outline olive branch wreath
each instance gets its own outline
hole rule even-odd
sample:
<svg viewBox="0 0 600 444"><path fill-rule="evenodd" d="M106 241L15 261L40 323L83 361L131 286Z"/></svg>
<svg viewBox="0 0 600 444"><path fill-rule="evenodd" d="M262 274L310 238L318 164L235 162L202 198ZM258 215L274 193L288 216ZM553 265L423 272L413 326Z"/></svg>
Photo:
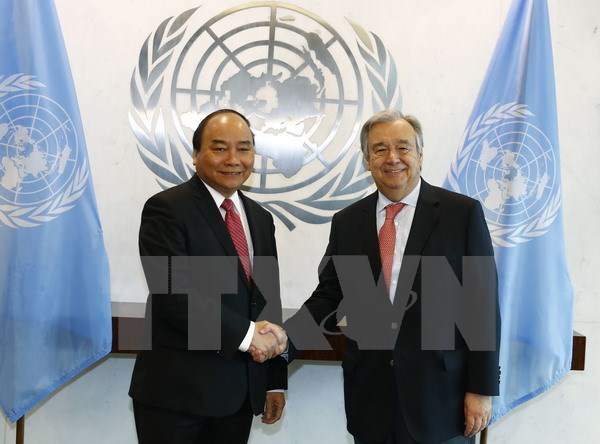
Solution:
<svg viewBox="0 0 600 444"><path fill-rule="evenodd" d="M34 90L40 87L44 87L47 86L42 83L35 80L35 76L20 73L11 75L5 78L3 75L0 75L0 98L12 92L24 90Z"/></svg>
<svg viewBox="0 0 600 444"><path fill-rule="evenodd" d="M8 204L4 204L0 205L0 223L12 228L30 228L35 227L43 223L54 219L61 214L73 208L76 200L82 195L85 190L89 175L88 166L85 160L81 167L76 171L74 180L70 182L66 189L55 198L39 206L20 206ZM35 80L35 76L20 74L15 74L5 78L0 75L0 97L4 97L8 94L23 91L34 91L47 85Z"/></svg>
<svg viewBox="0 0 600 444"><path fill-rule="evenodd" d="M515 102L504 104L497 103L476 118L466 129L459 145L459 153L452 163L448 177L448 181L454 190L460 190L458 179L467 165L474 149L480 141L482 136L498 123L505 120L522 118L535 115L528 110L526 105ZM507 228L488 220L488 227L494 245L501 247L513 247L545 234L558 215L561 204L561 188L559 187L540 217L529 223L517 227Z"/></svg>
<svg viewBox="0 0 600 444"><path fill-rule="evenodd" d="M130 125L138 142L138 151L144 163L159 178L158 183L164 189L186 181L193 173L193 169L183 161L175 143L172 138L167 135L162 107L158 105L160 100L164 81L163 75L171 60L175 49L184 36L186 29L185 25L189 19L198 8L194 8L184 12L175 18L171 17L164 20L159 26L154 33L150 34L141 49L138 65L133 72L130 85L130 91L133 107L129 113ZM143 94L139 91L138 82L141 87Z"/></svg>
<svg viewBox="0 0 600 444"><path fill-rule="evenodd" d="M389 108L402 109L402 97L398 81L398 75L396 65L390 53L385 47L380 38L372 32L368 32L357 23L349 19L347 19L359 38L357 41L358 48L365 64L367 74L373 88L371 96L372 109L374 113Z"/></svg>

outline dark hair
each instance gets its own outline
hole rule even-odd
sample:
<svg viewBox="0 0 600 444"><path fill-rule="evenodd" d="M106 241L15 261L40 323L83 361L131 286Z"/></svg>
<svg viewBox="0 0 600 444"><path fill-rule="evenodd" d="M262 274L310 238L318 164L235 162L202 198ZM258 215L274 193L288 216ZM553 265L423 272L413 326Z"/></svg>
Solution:
<svg viewBox="0 0 600 444"><path fill-rule="evenodd" d="M252 137L252 144L255 145L255 140L254 133L252 132L250 123L248 119L238 111L231 109L221 109L213 112L207 115L200 123L195 131L193 135L192 142L193 148L195 151L199 151L201 147L201 142L205 127L213 117L221 114L230 113L234 114L240 117L247 125L251 133Z"/></svg>
<svg viewBox="0 0 600 444"><path fill-rule="evenodd" d="M416 117L409 115L404 115L400 110L389 109L378 112L366 121L361 130L360 137L361 149L366 160L369 160L368 141L368 135L371 128L378 123L391 123L403 120L410 124L413 128L415 132L417 154L421 155L423 151L423 132L421 124Z"/></svg>

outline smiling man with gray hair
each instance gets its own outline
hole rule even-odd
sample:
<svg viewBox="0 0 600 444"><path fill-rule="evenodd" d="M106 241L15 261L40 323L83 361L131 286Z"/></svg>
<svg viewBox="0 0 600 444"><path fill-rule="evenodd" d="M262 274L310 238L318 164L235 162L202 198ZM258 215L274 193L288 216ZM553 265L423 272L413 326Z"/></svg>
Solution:
<svg viewBox="0 0 600 444"><path fill-rule="evenodd" d="M491 240L480 203L474 199L430 185L421 178L423 155L423 133L419 120L395 110L386 110L375 115L364 124L361 133L361 146L367 167L377 185L377 191L336 214L332 220L329 242L320 270L318 287L300 310L309 313L318 325L331 325L336 319L349 340L343 361L345 405L348 429L357 444L394 443L474 443L475 434L485 428L491 416L492 397L499 391L498 347L500 323L497 306L497 281ZM291 340L290 358L295 356L293 319L285 325ZM351 263L358 257L364 259L362 268Z"/></svg>

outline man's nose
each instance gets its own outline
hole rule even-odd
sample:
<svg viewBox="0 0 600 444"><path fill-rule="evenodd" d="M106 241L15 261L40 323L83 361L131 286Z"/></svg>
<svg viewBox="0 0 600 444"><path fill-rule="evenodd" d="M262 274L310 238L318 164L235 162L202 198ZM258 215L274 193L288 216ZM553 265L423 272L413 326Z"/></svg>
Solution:
<svg viewBox="0 0 600 444"><path fill-rule="evenodd" d="M386 157L385 159L387 163L397 163L400 159L400 154L395 149L391 149L386 153Z"/></svg>
<svg viewBox="0 0 600 444"><path fill-rule="evenodd" d="M228 163L233 164L237 164L239 163L239 159L237 150L233 149L231 149L226 151L226 155L225 160Z"/></svg>

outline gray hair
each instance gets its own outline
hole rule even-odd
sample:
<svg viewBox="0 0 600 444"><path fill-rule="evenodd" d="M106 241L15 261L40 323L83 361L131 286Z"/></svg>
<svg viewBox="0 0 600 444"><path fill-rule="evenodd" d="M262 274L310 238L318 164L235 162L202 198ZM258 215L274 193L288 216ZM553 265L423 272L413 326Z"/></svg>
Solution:
<svg viewBox="0 0 600 444"><path fill-rule="evenodd" d="M401 111L393 109L389 109L378 112L365 122L365 123L362 127L360 135L360 139L361 149L366 160L369 160L368 141L368 134L373 126L380 123L390 123L398 121L405 121L411 125L415 131L416 147L418 154L422 156L423 148L423 133L421 124L416 117L409 115L404 115Z"/></svg>

